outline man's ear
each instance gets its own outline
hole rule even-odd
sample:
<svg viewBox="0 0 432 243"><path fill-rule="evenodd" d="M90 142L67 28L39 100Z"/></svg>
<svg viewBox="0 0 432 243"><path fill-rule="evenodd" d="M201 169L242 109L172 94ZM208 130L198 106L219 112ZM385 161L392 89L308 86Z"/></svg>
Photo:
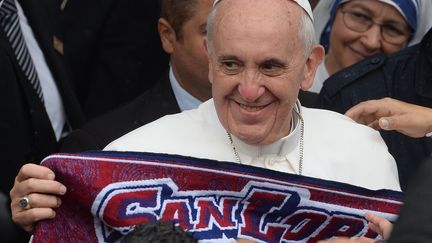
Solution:
<svg viewBox="0 0 432 243"><path fill-rule="evenodd" d="M174 45L176 41L176 34L174 30L168 22L167 20L163 18L159 18L158 23L158 30L162 44L163 49L169 54L172 54L174 50Z"/></svg>
<svg viewBox="0 0 432 243"><path fill-rule="evenodd" d="M316 71L319 65L320 65L324 58L325 52L323 46L319 45L314 45L310 54L307 60L306 59L306 64L304 72L305 72L304 76L305 78L301 83L300 85L301 89L305 91L309 89L313 84L313 83L315 76Z"/></svg>

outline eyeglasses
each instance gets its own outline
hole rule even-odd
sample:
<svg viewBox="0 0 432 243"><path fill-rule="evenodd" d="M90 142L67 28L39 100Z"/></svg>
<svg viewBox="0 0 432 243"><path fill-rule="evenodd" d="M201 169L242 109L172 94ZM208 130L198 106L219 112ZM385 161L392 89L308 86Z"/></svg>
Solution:
<svg viewBox="0 0 432 243"><path fill-rule="evenodd" d="M402 44L407 41L410 35L412 35L412 31L409 30L409 27L404 24L400 23L384 23L382 24L374 22L372 18L364 13L354 10L348 10L341 8L341 11L343 15L343 21L346 27L353 31L361 33L365 32L370 29L374 25L378 25L380 28L380 32L383 40L391 44L398 45Z"/></svg>

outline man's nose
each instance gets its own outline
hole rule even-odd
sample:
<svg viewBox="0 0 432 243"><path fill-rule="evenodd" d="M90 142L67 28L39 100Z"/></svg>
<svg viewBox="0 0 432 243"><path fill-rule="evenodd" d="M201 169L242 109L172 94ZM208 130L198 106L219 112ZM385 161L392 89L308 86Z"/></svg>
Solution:
<svg viewBox="0 0 432 243"><path fill-rule="evenodd" d="M240 83L238 87L238 91L241 96L245 101L249 102L253 102L255 101L264 94L265 90L261 83L261 78L259 74L249 72L245 74Z"/></svg>

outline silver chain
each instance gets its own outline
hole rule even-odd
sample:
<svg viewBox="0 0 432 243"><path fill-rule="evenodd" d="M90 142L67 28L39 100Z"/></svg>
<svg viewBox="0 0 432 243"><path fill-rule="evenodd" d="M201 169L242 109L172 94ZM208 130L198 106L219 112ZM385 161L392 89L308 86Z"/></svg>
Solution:
<svg viewBox="0 0 432 243"><path fill-rule="evenodd" d="M294 110L294 111L298 116L301 122L300 146L299 149L299 175L302 175L303 165L303 161L304 143L304 122L303 118L299 112L295 109Z"/></svg>
<svg viewBox="0 0 432 243"><path fill-rule="evenodd" d="M231 134L227 131L225 132L227 133L231 146L233 151L237 162L241 164L242 164L240 157L234 144Z"/></svg>
<svg viewBox="0 0 432 243"><path fill-rule="evenodd" d="M293 109L299 118L301 122L300 146L299 157L299 175L302 175L303 165L303 161L304 141L304 121L302 117L299 112L295 109ZM227 134L232 148L237 162L241 164L242 164L239 154L234 144L231 134L227 131L226 132Z"/></svg>

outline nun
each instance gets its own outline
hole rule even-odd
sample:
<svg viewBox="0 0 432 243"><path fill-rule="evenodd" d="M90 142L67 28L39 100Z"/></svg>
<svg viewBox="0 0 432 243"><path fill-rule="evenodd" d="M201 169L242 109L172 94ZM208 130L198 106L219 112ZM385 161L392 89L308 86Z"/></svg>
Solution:
<svg viewBox="0 0 432 243"><path fill-rule="evenodd" d="M327 1L320 1L314 11L316 37L325 48L326 52L325 59L318 68L313 84L309 91L319 93L325 80L331 75L366 58L375 54L382 53L390 54L410 45L416 44L423 36L432 25L432 21L428 16L432 15L431 0L331 0Z"/></svg>

